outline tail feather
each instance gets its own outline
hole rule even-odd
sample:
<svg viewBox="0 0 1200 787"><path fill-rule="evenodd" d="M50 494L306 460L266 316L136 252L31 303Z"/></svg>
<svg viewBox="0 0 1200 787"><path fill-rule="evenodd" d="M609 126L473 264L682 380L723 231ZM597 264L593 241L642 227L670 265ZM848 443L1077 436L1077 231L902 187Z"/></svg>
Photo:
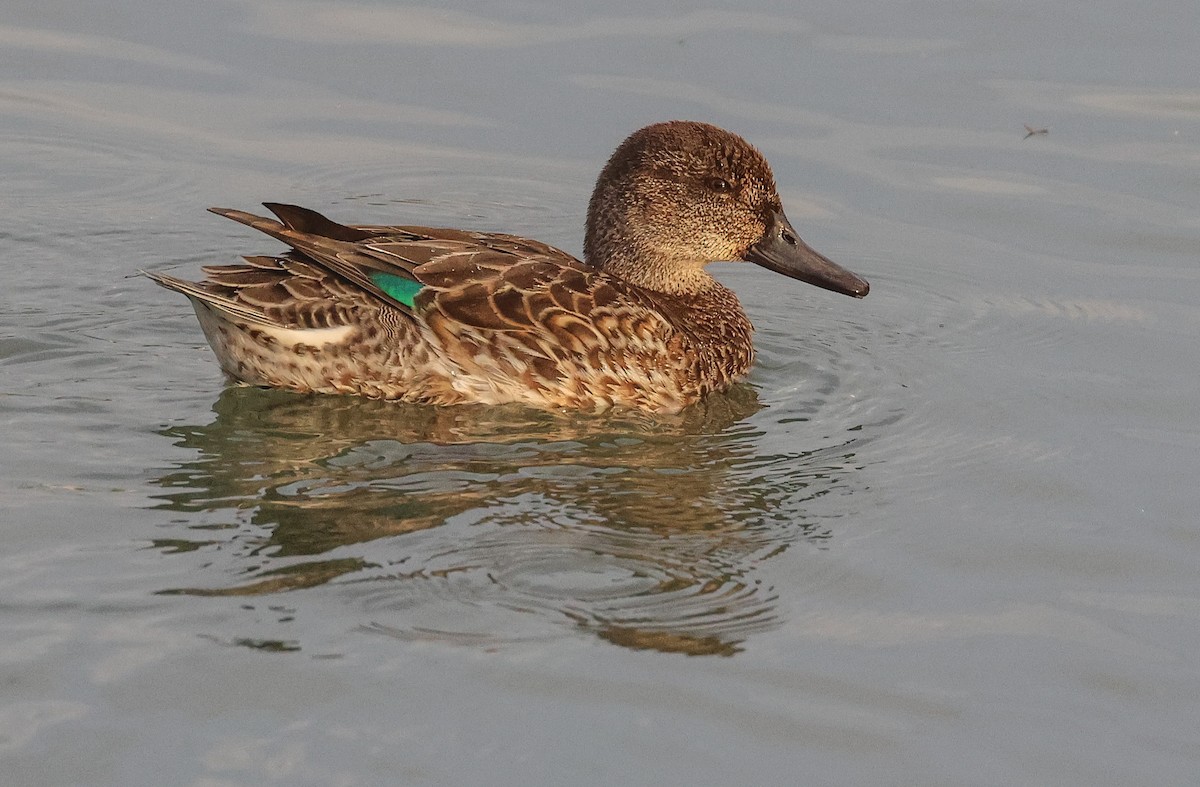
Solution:
<svg viewBox="0 0 1200 787"><path fill-rule="evenodd" d="M233 298L215 292L207 288L201 283L192 282L161 273L148 271L141 272L162 287L182 293L195 303L200 303L241 321L264 326L274 327L278 324L266 316L262 311L246 305Z"/></svg>

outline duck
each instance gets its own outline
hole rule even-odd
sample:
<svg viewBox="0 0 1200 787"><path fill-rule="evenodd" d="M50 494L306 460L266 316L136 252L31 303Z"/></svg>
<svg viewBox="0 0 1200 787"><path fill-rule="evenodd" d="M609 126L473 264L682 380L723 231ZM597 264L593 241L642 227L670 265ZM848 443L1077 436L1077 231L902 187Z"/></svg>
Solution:
<svg viewBox="0 0 1200 787"><path fill-rule="evenodd" d="M233 383L306 393L343 394L441 406L523 404L546 409L602 412L613 407L674 414L744 379L754 363L753 327L735 294L706 270L711 261L745 261L810 285L857 298L866 297L870 284L805 244L787 218L766 158L744 138L709 123L669 120L636 130L619 145L600 172L588 206L582 259L539 241L502 233L416 226L345 225L298 205L263 203L275 218L220 207L209 210L285 243L285 253L245 256L239 264L203 266L204 279L195 283L160 272L146 273L155 283L188 297L221 368Z"/></svg>

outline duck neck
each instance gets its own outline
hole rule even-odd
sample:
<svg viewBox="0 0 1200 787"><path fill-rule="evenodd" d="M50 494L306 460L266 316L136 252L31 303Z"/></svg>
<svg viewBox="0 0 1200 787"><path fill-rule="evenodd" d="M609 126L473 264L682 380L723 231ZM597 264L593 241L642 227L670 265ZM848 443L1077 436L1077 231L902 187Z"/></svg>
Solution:
<svg viewBox="0 0 1200 787"><path fill-rule="evenodd" d="M635 243L627 245L617 244L618 251L602 254L593 252L584 257L590 265L640 288L677 297L701 295L721 286L705 269L705 262L699 261L665 259L659 250L644 249Z"/></svg>
<svg viewBox="0 0 1200 787"><path fill-rule="evenodd" d="M676 264L662 267L618 255L607 258L599 265L589 257L588 263L640 289L655 305L656 311L675 328L677 357L688 359L690 367L688 378L699 394L721 389L748 373L753 361L754 352L752 339L753 327L734 292L717 281L701 264L681 266Z"/></svg>
<svg viewBox="0 0 1200 787"><path fill-rule="evenodd" d="M675 327L681 342L688 346L683 355L691 359L692 373L702 392L721 389L748 373L753 361L754 351L752 339L753 327L735 294L704 271L710 285L706 289L670 295L659 309Z"/></svg>
<svg viewBox="0 0 1200 787"><path fill-rule="evenodd" d="M734 292L723 285L705 271L701 271L707 286L680 292L663 293L668 296L662 300L671 305L664 309L678 326L685 328L688 334L702 341L735 345L743 343L749 345L753 328Z"/></svg>

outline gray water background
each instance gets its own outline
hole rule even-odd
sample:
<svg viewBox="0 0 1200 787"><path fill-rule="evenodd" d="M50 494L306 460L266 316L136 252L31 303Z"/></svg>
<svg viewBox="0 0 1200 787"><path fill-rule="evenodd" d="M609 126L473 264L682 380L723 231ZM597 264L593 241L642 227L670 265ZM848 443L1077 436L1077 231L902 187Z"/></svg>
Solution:
<svg viewBox="0 0 1200 787"><path fill-rule="evenodd" d="M0 12L0 260L0 764L8 784L1200 784L1200 393L1200 5L1182 0L1145 3L943 2L561 3L105 2L11 4ZM578 253L591 180L613 147L635 127L672 117L709 121L746 135L772 162L790 217L809 243L872 281L871 297L856 302L742 265L717 266L758 326L759 362L748 384L680 419L551 417L525 411L440 410L226 388L186 301L132 274L146 268L194 278L201 266L279 247L203 209L295 201L349 222L423 223L525 233Z"/></svg>

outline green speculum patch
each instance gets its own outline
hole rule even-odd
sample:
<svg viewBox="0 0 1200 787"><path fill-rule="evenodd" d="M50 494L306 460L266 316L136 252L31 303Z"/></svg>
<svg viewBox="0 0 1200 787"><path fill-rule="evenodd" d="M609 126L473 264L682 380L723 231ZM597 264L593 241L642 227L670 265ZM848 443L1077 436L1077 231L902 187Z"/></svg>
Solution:
<svg viewBox="0 0 1200 787"><path fill-rule="evenodd" d="M371 272L368 277L390 297L409 308L413 308L416 295L423 287L421 283L399 275L382 272Z"/></svg>

